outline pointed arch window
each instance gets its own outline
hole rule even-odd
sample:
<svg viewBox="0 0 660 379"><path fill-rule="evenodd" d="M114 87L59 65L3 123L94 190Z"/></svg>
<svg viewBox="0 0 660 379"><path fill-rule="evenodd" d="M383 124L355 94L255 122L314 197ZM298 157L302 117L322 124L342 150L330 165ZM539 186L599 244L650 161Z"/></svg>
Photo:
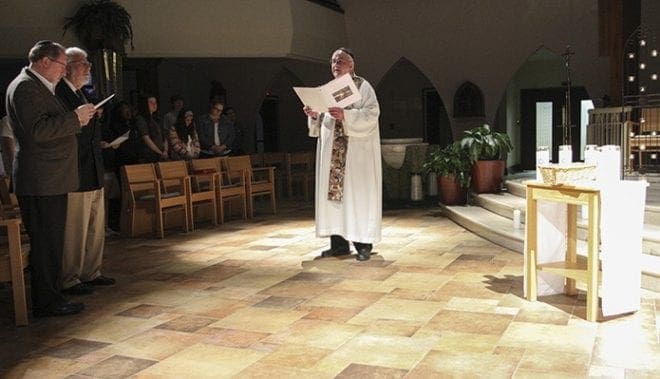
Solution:
<svg viewBox="0 0 660 379"><path fill-rule="evenodd" d="M454 97L453 112L455 118L485 117L485 111L483 95L480 89L474 84L466 80L457 90Z"/></svg>

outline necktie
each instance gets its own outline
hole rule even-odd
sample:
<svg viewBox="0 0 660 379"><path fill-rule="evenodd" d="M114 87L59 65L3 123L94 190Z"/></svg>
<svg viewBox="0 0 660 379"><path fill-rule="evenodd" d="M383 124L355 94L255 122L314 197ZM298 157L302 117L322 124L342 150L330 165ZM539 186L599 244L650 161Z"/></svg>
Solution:
<svg viewBox="0 0 660 379"><path fill-rule="evenodd" d="M80 99L83 104L86 104L87 102L87 100L84 94L81 90L77 90L76 93L77 97Z"/></svg>

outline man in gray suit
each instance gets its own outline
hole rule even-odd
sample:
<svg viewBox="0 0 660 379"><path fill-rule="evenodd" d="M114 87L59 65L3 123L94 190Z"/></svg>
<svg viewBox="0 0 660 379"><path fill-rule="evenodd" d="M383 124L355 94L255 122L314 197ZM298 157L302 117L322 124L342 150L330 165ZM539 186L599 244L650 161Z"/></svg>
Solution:
<svg viewBox="0 0 660 379"><path fill-rule="evenodd" d="M14 167L14 185L22 216L30 241L30 264L32 309L34 317L58 316L79 313L85 306L81 303L70 303L60 294L63 244L67 205L67 193L78 189L78 160L76 136L96 113L93 104L86 104L68 112L54 94L55 87L65 74L66 62L64 47L51 41L39 41L28 53L29 63L7 88L6 105L10 125L20 148L17 154Z"/></svg>

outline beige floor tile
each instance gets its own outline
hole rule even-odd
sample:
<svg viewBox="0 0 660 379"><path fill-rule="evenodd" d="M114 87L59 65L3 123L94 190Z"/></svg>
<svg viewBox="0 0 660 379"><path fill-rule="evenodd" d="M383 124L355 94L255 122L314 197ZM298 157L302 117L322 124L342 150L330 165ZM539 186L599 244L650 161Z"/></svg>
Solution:
<svg viewBox="0 0 660 379"><path fill-rule="evenodd" d="M399 299L382 298L370 306L366 308L350 320L348 322L352 324L369 324L375 320L382 319L404 320L411 321L428 321L437 313L442 309L443 303L428 301L423 301Z"/></svg>
<svg viewBox="0 0 660 379"><path fill-rule="evenodd" d="M309 300L305 305L346 308L364 308L374 303L383 297L383 293L376 292L356 291L329 289Z"/></svg>
<svg viewBox="0 0 660 379"><path fill-rule="evenodd" d="M151 329L142 333L115 344L105 349L105 350L114 354L153 360L162 360L202 340L204 336L200 335L175 331L159 329Z"/></svg>
<svg viewBox="0 0 660 379"><path fill-rule="evenodd" d="M87 322L83 324L73 324L59 332L60 334L81 339L115 343L142 333L162 323L162 321L155 319L146 319L130 318L118 316L107 316Z"/></svg>
<svg viewBox="0 0 660 379"><path fill-rule="evenodd" d="M139 378L229 378L248 367L266 355L265 353L247 349L239 349L207 344L199 343L175 354L142 371L134 377Z"/></svg>
<svg viewBox="0 0 660 379"><path fill-rule="evenodd" d="M287 328L280 331L267 338L265 342L280 344L290 344L307 345L325 349L336 349L362 331L364 327L325 321L304 319L296 322Z"/></svg>
<svg viewBox="0 0 660 379"><path fill-rule="evenodd" d="M595 330L581 327L557 325L520 322L512 322L502 336L498 345L552 352L573 352L577 354L590 354L592 350L595 338Z"/></svg>
<svg viewBox="0 0 660 379"><path fill-rule="evenodd" d="M453 352L489 353L493 352L500 337L497 335L490 335L467 333L448 331L443 331L437 344L433 348L433 350Z"/></svg>
<svg viewBox="0 0 660 379"><path fill-rule="evenodd" d="M441 310L427 325L427 327L443 331L448 331L500 336L508 329L514 316L489 313L449 310Z"/></svg>
<svg viewBox="0 0 660 379"><path fill-rule="evenodd" d="M239 309L222 319L210 325L211 327L244 330L268 333L274 333L288 326L306 315L308 312L267 308L248 307Z"/></svg>
<svg viewBox="0 0 660 379"><path fill-rule="evenodd" d="M321 366L325 363L332 362L336 367L338 362L354 363L409 370L415 366L433 346L436 341L431 338L422 339L393 336L381 336L365 334L360 334L347 342L334 352L319 362L317 366Z"/></svg>
<svg viewBox="0 0 660 379"><path fill-rule="evenodd" d="M477 377L500 378L510 378L513 374L516 368L518 362L515 358L508 356L495 355L487 353L452 352L438 351L431 351L410 373L406 378L430 378L453 377L462 378Z"/></svg>
<svg viewBox="0 0 660 379"><path fill-rule="evenodd" d="M280 366L258 362L257 362L237 374L235 378L258 379L285 379L289 378L304 379L330 379L334 377L329 375L320 375L320 373L316 371L297 368Z"/></svg>
<svg viewBox="0 0 660 379"><path fill-rule="evenodd" d="M327 355L332 352L332 350L319 348L307 345L300 345L291 343L287 343L272 353L263 358L259 361L260 363L278 366L298 368L312 368L316 363Z"/></svg>
<svg viewBox="0 0 660 379"><path fill-rule="evenodd" d="M30 378L48 378L67 377L85 368L90 364L72 360L49 357L36 357L29 361L20 363L10 368L5 367L0 376L7 379Z"/></svg>

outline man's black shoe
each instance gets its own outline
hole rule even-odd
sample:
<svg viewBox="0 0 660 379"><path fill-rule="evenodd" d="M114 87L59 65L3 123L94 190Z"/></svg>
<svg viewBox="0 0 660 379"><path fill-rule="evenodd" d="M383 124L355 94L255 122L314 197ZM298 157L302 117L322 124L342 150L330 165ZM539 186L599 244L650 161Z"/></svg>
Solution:
<svg viewBox="0 0 660 379"><path fill-rule="evenodd" d="M350 250L348 249L344 249L338 250L340 249L334 249L330 248L322 252L321 255L323 257L329 257L346 255L350 254Z"/></svg>
<svg viewBox="0 0 660 379"><path fill-rule="evenodd" d="M356 259L359 261L366 261L370 259L371 252L371 248L369 247L359 247L361 248L357 249L357 254Z"/></svg>
<svg viewBox="0 0 660 379"><path fill-rule="evenodd" d="M76 314L81 312L84 308L84 303L77 303L63 302L53 306L43 309L37 309L33 310L33 316L37 318L58 316L62 316Z"/></svg>
<svg viewBox="0 0 660 379"><path fill-rule="evenodd" d="M116 281L115 280L114 278L106 277L102 275L101 275L92 280L84 282L85 284L93 286L105 286L114 285Z"/></svg>
<svg viewBox="0 0 660 379"><path fill-rule="evenodd" d="M87 295L93 293L94 289L91 285L84 283L79 283L77 284L61 291L63 294L70 295Z"/></svg>

